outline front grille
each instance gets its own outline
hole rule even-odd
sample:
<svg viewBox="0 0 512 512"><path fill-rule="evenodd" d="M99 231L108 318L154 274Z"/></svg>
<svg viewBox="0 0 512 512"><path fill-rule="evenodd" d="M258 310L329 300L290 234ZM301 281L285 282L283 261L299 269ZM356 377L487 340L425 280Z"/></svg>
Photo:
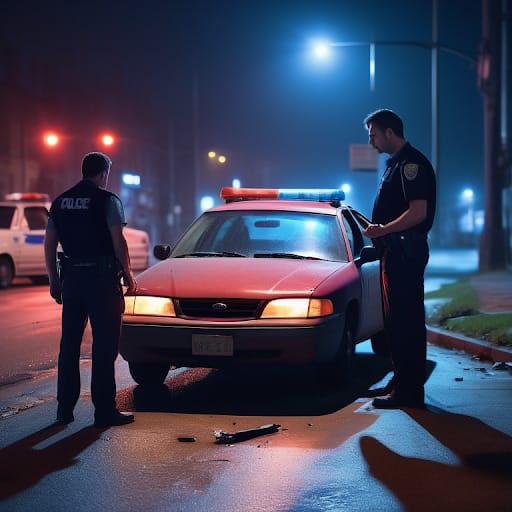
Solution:
<svg viewBox="0 0 512 512"><path fill-rule="evenodd" d="M180 299L178 302L180 310L183 316L195 318L256 318L260 303L260 300L240 299Z"/></svg>

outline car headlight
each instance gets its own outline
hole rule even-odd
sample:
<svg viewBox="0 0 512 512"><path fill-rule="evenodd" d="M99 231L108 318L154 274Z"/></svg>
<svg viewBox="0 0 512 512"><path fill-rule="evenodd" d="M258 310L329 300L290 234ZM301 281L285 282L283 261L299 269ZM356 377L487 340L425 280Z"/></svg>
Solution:
<svg viewBox="0 0 512 512"><path fill-rule="evenodd" d="M147 296L124 296L125 304L125 315L142 315L175 317L176 316L173 303L170 298Z"/></svg>
<svg viewBox="0 0 512 512"><path fill-rule="evenodd" d="M289 299L276 299L269 302L262 313L261 318L309 318L326 316L332 314L334 310L332 300L315 298L307 299L291 298Z"/></svg>

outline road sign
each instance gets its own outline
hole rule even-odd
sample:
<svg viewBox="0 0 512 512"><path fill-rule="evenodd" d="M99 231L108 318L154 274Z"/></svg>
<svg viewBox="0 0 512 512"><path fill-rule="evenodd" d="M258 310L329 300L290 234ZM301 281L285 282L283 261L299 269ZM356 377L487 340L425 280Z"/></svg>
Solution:
<svg viewBox="0 0 512 512"><path fill-rule="evenodd" d="M349 165L351 170L368 171L376 171L378 168L378 152L374 147L368 144L351 144L349 148L350 152Z"/></svg>

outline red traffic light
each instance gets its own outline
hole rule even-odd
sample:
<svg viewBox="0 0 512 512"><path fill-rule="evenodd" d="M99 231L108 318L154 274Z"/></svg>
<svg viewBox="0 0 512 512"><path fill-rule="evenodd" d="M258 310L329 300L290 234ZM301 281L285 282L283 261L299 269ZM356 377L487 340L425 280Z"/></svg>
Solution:
<svg viewBox="0 0 512 512"><path fill-rule="evenodd" d="M112 146L115 142L115 139L113 135L109 133L103 133L100 138L103 145L108 147Z"/></svg>
<svg viewBox="0 0 512 512"><path fill-rule="evenodd" d="M46 133L45 133L43 138L44 142L45 145L49 147L54 147L58 145L59 141L59 135L54 132L48 132Z"/></svg>

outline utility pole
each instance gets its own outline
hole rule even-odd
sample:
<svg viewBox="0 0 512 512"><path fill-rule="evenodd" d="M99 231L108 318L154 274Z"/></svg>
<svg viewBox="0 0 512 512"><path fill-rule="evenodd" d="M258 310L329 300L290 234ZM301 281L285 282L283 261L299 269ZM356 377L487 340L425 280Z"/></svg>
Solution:
<svg viewBox="0 0 512 512"><path fill-rule="evenodd" d="M494 0L482 0L482 42L478 73L479 77L479 84L484 100L484 159L485 225L480 239L479 266L480 271L502 270L506 267L505 242L502 214L503 209L502 192L504 185L504 174L505 168L502 161L502 146L500 142L500 117L507 114L500 111L500 87L501 75L500 62L502 50L500 48L502 28L501 22L503 14L500 6L501 2Z"/></svg>

